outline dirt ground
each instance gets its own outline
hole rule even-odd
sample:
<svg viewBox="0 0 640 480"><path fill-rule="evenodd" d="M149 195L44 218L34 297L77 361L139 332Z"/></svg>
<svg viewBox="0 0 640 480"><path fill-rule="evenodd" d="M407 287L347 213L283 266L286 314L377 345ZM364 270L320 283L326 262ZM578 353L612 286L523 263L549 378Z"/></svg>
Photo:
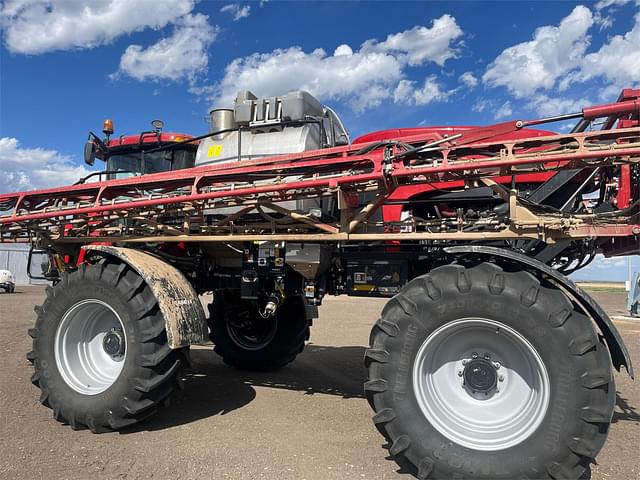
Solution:
<svg viewBox="0 0 640 480"><path fill-rule="evenodd" d="M387 458L383 441L370 420L371 412L362 394L365 373L361 363L370 328L386 301L378 299L328 298L312 330L312 342L295 363L274 374L250 374L239 372L224 365L210 348L199 347L192 350L196 368L186 381L186 389L175 396L171 405L151 420L125 432L96 435L86 431L75 432L53 420L50 411L39 404L37 389L28 381L33 371L24 354L31 349L26 331L34 321L33 306L42 302L43 289L39 287L18 287L16 295L0 295L0 346L4 360L0 375L0 477L10 479L158 478L273 479L411 479ZM616 374L617 404L608 441L592 470L592 479L640 479L640 385L623 372ZM618 320L617 324L630 350L636 369L640 370L640 321ZM613 316L624 313L624 291L597 291L592 293Z"/></svg>

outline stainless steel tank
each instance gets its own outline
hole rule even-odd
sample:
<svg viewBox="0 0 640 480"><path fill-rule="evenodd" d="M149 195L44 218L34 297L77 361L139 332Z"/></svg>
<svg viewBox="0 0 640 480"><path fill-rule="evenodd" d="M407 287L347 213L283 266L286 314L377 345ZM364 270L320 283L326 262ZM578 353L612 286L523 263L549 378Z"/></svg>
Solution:
<svg viewBox="0 0 640 480"><path fill-rule="evenodd" d="M210 111L211 132L215 132L227 130L231 130L237 128L235 120L234 109L217 108ZM231 132L226 132L210 137L214 140L221 140L228 136Z"/></svg>
<svg viewBox="0 0 640 480"><path fill-rule="evenodd" d="M308 93L302 91L294 92L278 97L259 98L248 91L240 91L235 101L234 109L217 108L210 111L211 133L235 128L238 130L214 135L200 142L194 165L200 166L288 154L320 149L335 145L338 139L343 144L348 142L348 135L334 112L322 106L318 100ZM334 209L329 200L314 199L280 202L281 207L321 217ZM238 209L229 207L206 211L205 214L228 214L234 212ZM283 180L295 181L298 177L292 176Z"/></svg>
<svg viewBox="0 0 640 480"><path fill-rule="evenodd" d="M281 154L295 153L323 148L326 144L327 138L323 123L325 111L319 101L306 92L292 92L279 97L258 98L249 91L241 91L237 96L233 110L221 108L213 109L210 113L212 132L236 128L240 130L213 136L202 141L197 152L195 164L199 166L232 161L252 159Z"/></svg>

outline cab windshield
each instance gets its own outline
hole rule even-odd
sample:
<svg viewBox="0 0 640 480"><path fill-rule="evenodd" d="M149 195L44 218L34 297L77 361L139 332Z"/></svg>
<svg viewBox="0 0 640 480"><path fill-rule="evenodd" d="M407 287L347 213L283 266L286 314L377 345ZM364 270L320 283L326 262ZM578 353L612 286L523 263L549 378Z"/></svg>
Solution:
<svg viewBox="0 0 640 480"><path fill-rule="evenodd" d="M152 152L143 154L139 151L124 153L115 153L110 155L107 161L107 170L111 172L123 172L110 174L108 178L124 178L141 174L148 174L194 167L195 157L195 149L177 149Z"/></svg>

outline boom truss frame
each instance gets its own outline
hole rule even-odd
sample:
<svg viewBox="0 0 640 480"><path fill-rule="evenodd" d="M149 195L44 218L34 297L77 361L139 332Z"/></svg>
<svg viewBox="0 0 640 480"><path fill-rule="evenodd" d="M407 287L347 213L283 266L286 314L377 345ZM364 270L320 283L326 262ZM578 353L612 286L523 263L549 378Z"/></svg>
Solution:
<svg viewBox="0 0 640 480"><path fill-rule="evenodd" d="M434 139L432 134L396 138L385 141L153 174L43 190L0 195L0 241L15 241L36 237L44 242L87 243L99 241L126 242L225 242L257 240L302 241L462 240L540 239L548 243L575 238L631 236L640 234L640 222L637 203L612 215L570 215L538 209L519 198L516 192L494 182L492 178L579 168L591 169L640 165L640 127L611 129L617 119L636 118L640 115L640 90L634 98L607 105L584 109L582 114L528 121L514 121L470 130L462 134ZM508 221L480 220L482 231L469 231L462 225L434 231L432 226L416 225L409 230L402 224L382 224L371 219L398 186L461 181L467 186L488 185L509 204ZM605 118L605 130L505 140L490 139L534 125L579 116L583 119ZM282 202L333 197L339 208L340 216L330 221L295 211Z"/></svg>

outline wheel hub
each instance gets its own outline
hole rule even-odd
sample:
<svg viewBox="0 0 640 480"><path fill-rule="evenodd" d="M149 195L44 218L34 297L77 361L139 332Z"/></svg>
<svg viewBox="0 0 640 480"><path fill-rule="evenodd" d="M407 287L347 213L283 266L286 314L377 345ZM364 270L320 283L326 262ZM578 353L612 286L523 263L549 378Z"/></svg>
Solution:
<svg viewBox="0 0 640 480"><path fill-rule="evenodd" d="M124 351L124 341L123 332L119 330L113 329L104 336L102 344L103 348L106 353L112 357L119 357L123 355Z"/></svg>
<svg viewBox="0 0 640 480"><path fill-rule="evenodd" d="M475 359L467 363L463 372L463 376L466 387L473 391L471 392L488 393L495 389L497 384L497 376L495 367L490 361L483 359Z"/></svg>
<svg viewBox="0 0 640 480"><path fill-rule="evenodd" d="M257 308L253 305L242 305L241 307L229 313L225 320L227 332L232 341L238 346L246 350L259 350L265 347L272 341L275 336L277 328L277 316L273 315L263 319L259 314Z"/></svg>

